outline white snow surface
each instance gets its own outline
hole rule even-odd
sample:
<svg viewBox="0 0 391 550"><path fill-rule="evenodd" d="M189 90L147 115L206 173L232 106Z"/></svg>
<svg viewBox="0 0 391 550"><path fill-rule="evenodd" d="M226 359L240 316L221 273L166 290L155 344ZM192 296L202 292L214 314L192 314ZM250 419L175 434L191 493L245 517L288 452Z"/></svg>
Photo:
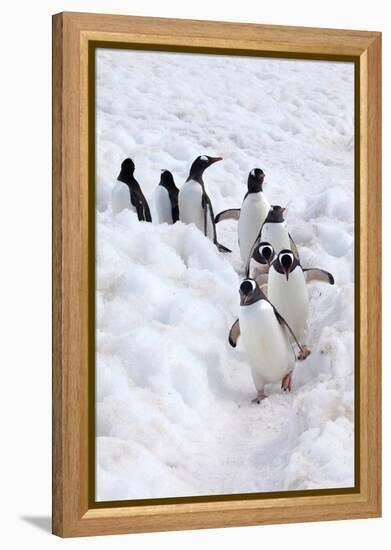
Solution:
<svg viewBox="0 0 391 550"><path fill-rule="evenodd" d="M97 501L344 487L354 485L354 412L353 369L354 345L354 183L353 64L343 63L110 50L97 51L97 195L96 348ZM300 251L303 267L321 267L334 273L336 286L311 283L308 343L313 353L304 363L296 363L292 393L286 394L276 384L265 387L269 397L257 406L250 402L256 393L241 340L235 350L228 345L228 331L239 314L238 290L243 268L237 243L237 221L221 222L218 226L218 240L233 249L232 255L224 255L191 224L159 225L138 222L135 212L112 213L110 198L123 158L130 156L136 164L136 176L148 200L159 181L161 169L171 169L178 187L182 187L193 159L202 154L225 157L206 171L204 180L216 212L241 205L249 171L258 166L266 172L265 192L271 203L287 206L287 223Z"/></svg>

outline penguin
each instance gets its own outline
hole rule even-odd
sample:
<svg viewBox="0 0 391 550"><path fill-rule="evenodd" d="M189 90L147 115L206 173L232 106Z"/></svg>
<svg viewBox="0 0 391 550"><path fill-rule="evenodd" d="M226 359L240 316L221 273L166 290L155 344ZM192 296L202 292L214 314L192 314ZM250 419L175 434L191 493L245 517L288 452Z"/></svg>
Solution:
<svg viewBox="0 0 391 550"><path fill-rule="evenodd" d="M334 286L334 278L331 273L320 269L312 268L303 269L298 258L291 249L285 249L280 251L271 265L268 276L267 297L289 324L295 334L300 341L304 340L307 330L309 307L309 298L307 286L307 282L312 281L322 281ZM304 359L310 354L309 348L303 344L302 356L299 358Z"/></svg>
<svg viewBox="0 0 391 550"><path fill-rule="evenodd" d="M173 224L179 219L178 196L179 191L175 184L172 173L168 170L162 170L159 184L153 194L152 200L154 207L154 220L158 223L164 223Z"/></svg>
<svg viewBox="0 0 391 550"><path fill-rule="evenodd" d="M288 230L283 214L286 209L278 205L272 205L263 224L260 229L251 249L247 262L245 270L246 277L248 277L250 273L250 264L252 259L256 261L257 254L255 250L259 249L260 242L266 242L270 243L274 251L277 253L281 250L286 249L292 249L298 257L297 248ZM256 257L254 259L254 252Z"/></svg>
<svg viewBox="0 0 391 550"><path fill-rule="evenodd" d="M263 191L263 186L265 175L262 169L258 168L254 168L250 172L248 176L247 186L248 190L244 197L241 208L237 209L226 210L220 213L216 217L216 223L228 219L238 219L238 238L241 258L245 265L248 260L252 246L267 216L271 206Z"/></svg>
<svg viewBox="0 0 391 550"><path fill-rule="evenodd" d="M203 155L196 158L192 164L189 175L185 183L180 190L178 195L179 209L179 217L181 221L188 224L193 223L208 237L212 240L220 252L231 252L231 250L218 243L212 203L205 189L203 178L203 174L206 168L223 159L220 157L212 157Z"/></svg>
<svg viewBox="0 0 391 550"><path fill-rule="evenodd" d="M240 295L240 307L239 318L232 327L229 336L230 345L235 347L240 333L250 365L252 377L258 394L252 401L258 403L267 397L263 389L266 384L281 381L281 389L291 391L292 383L292 374L295 364L295 356L289 340L289 335L293 338L301 351L301 345L287 322L265 295L254 279L248 278L241 282L239 291Z"/></svg>
<svg viewBox="0 0 391 550"><path fill-rule="evenodd" d="M134 177L135 164L129 157L122 162L120 172L118 176L116 184L112 192L112 209L115 214L127 208L137 213L139 221L144 221L151 222L152 220L150 210L147 202L138 183Z"/></svg>

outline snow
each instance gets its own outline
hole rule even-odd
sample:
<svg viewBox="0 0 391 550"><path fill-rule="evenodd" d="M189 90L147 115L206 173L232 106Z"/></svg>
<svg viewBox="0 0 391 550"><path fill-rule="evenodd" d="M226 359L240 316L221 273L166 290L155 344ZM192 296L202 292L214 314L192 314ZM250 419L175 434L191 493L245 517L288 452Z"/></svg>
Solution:
<svg viewBox="0 0 391 550"><path fill-rule="evenodd" d="M354 485L354 392L353 385L354 329L353 85L353 64L341 63L109 50L97 50L97 195L96 350L97 500L111 500L344 487ZM266 173L264 191L271 203L287 206L287 223L300 251L303 266L325 268L335 276L336 285L310 283L310 325L307 342L313 352L305 362L296 365L292 394L282 392L277 384L265 387L269 397L257 406L250 402L256 393L241 340L235 350L228 345L228 332L239 313L239 287L243 268L237 243L237 221L221 222L218 226L218 241L234 250L231 255L224 255L191 224L159 225L138 222L135 214L126 210L114 216L111 209L111 194L122 160L130 155L136 165L135 175L149 200L159 181L161 168L171 170L178 187L183 185L192 162L199 155L221 156L225 159L205 171L205 182L216 212L241 205L249 171L258 166Z"/></svg>

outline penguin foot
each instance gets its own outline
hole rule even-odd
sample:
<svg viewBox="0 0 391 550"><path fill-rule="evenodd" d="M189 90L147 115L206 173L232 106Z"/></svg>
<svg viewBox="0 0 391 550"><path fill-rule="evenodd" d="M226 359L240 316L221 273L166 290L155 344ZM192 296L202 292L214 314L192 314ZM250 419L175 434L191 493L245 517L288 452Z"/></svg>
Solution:
<svg viewBox="0 0 391 550"><path fill-rule="evenodd" d="M306 359L311 353L311 351L306 347L308 346L303 346L302 349L299 354L297 358L298 360L302 361Z"/></svg>
<svg viewBox="0 0 391 550"><path fill-rule="evenodd" d="M263 390L259 391L258 390L257 396L250 402L260 404L260 402L266 398L267 397L264 392Z"/></svg>
<svg viewBox="0 0 391 550"><path fill-rule="evenodd" d="M287 391L287 389L290 393L292 386L292 372L290 372L282 379L281 388L282 389L285 391Z"/></svg>
<svg viewBox="0 0 391 550"><path fill-rule="evenodd" d="M224 246L219 243L215 243L218 250L223 253L230 253L233 251L228 248Z"/></svg>

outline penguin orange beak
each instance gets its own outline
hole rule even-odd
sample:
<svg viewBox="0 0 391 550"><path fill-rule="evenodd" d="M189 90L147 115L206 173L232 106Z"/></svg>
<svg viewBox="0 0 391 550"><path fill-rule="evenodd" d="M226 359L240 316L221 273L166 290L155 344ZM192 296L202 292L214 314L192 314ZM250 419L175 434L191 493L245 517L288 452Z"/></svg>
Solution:
<svg viewBox="0 0 391 550"><path fill-rule="evenodd" d="M282 267L286 276L286 279L288 282L290 270L290 266L282 265Z"/></svg>
<svg viewBox="0 0 391 550"><path fill-rule="evenodd" d="M240 293L240 305L246 305L251 298L252 294L252 293L245 294L241 292Z"/></svg>
<svg viewBox="0 0 391 550"><path fill-rule="evenodd" d="M289 274L290 266L289 266L282 264L281 265L281 266L283 270L284 274L285 272L286 279L288 282Z"/></svg>
<svg viewBox="0 0 391 550"><path fill-rule="evenodd" d="M270 269L271 263L271 255L267 256L263 256L263 258L266 260L267 264L269 267Z"/></svg>
<svg viewBox="0 0 391 550"><path fill-rule="evenodd" d="M212 157L211 156L210 161L211 164L222 160L224 159L221 157Z"/></svg>

